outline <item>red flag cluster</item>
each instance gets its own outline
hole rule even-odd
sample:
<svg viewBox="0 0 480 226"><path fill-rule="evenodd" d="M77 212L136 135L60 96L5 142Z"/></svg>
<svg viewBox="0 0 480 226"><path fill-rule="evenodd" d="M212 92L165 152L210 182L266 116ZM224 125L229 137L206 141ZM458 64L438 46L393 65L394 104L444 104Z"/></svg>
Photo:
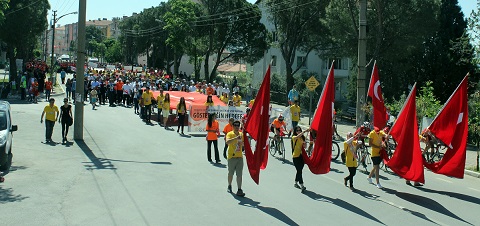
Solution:
<svg viewBox="0 0 480 226"><path fill-rule="evenodd" d="M412 181L424 183L424 178L423 165L435 173L442 174L459 178L463 178L465 165L466 153L466 144L468 129L467 81L467 75L428 128L435 137L446 145L448 149L444 156L439 162L433 163L428 163L423 159L420 146L417 123L415 98L416 94L416 85L412 90L394 125L390 130L390 134L396 140L398 144L391 159L385 159L386 164L401 177ZM374 126L381 128L385 126L388 120L381 91L378 69L375 62L372 74L368 94L372 99L372 103L374 110Z"/></svg>

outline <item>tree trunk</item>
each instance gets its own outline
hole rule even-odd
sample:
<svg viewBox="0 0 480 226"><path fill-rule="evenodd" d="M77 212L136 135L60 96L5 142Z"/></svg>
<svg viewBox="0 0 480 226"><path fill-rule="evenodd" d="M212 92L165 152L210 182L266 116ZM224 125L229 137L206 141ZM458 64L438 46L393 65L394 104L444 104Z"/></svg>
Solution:
<svg viewBox="0 0 480 226"><path fill-rule="evenodd" d="M8 45L7 48L7 57L9 58L10 64L10 80L15 80L16 82L17 74L16 58L15 54L14 47L10 45Z"/></svg>
<svg viewBox="0 0 480 226"><path fill-rule="evenodd" d="M287 85L286 88L287 88L286 92L288 95L289 89L290 91L293 87L294 83L294 79L292 73L292 65L287 65L286 70L286 81Z"/></svg>

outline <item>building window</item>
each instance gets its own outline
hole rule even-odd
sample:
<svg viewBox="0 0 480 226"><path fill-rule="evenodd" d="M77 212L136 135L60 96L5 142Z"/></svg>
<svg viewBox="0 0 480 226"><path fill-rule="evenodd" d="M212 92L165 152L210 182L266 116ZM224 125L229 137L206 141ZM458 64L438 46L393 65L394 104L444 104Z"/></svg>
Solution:
<svg viewBox="0 0 480 226"><path fill-rule="evenodd" d="M276 67L274 66L278 66L276 65L277 61L277 56L276 55L272 55L271 58L271 66Z"/></svg>
<svg viewBox="0 0 480 226"><path fill-rule="evenodd" d="M333 61L335 60L334 65L333 64L334 69L344 69L342 63L342 59L340 58L333 58L328 60L328 64L326 65L326 69L330 69L331 66Z"/></svg>
<svg viewBox="0 0 480 226"><path fill-rule="evenodd" d="M278 32L274 31L272 33L272 42L278 42L278 38L277 33Z"/></svg>
<svg viewBox="0 0 480 226"><path fill-rule="evenodd" d="M297 68L302 68L306 69L307 67L306 57L304 56L298 56L297 59Z"/></svg>

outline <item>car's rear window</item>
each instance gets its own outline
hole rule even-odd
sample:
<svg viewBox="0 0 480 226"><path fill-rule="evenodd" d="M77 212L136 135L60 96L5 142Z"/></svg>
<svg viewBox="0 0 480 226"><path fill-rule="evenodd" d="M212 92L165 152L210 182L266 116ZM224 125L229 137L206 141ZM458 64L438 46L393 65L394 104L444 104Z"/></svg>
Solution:
<svg viewBox="0 0 480 226"><path fill-rule="evenodd" d="M0 111L0 131L6 130L7 128L7 116L5 111Z"/></svg>

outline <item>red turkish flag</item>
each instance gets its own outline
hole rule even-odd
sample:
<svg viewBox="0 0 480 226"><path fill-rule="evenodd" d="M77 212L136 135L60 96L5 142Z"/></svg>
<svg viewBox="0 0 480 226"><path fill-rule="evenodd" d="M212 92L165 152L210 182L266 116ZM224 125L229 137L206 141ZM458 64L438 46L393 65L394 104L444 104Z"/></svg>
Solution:
<svg viewBox="0 0 480 226"><path fill-rule="evenodd" d="M428 128L435 137L441 141L447 146L447 150L443 157L439 162L433 163L424 162L424 165L434 173L460 178L464 178L464 173L466 157L466 151L468 131L468 111L467 92L468 74L462 81L441 110Z"/></svg>
<svg viewBox="0 0 480 226"><path fill-rule="evenodd" d="M375 61L371 77L368 94L372 99L373 111L374 114L373 121L374 126L380 128L380 129L385 127L387 123L388 119L388 115L386 111L386 107L385 107L381 89L378 71L378 69Z"/></svg>
<svg viewBox="0 0 480 226"><path fill-rule="evenodd" d="M312 154L309 158L304 149L302 150L302 154L304 161L308 166L310 170L313 174L325 174L329 172L330 168L332 149L332 135L333 115L333 111L335 96L334 73L333 62L323 90L311 125L311 129L317 132Z"/></svg>
<svg viewBox="0 0 480 226"><path fill-rule="evenodd" d="M259 177L260 169L265 169L268 161L268 149L269 127L270 86L270 66L269 66L265 75L264 79L256 97L249 116L245 124L244 136L245 148L245 154L248 168L251 176L255 183L259 184ZM249 141L248 143L247 132L256 142L255 152L253 154Z"/></svg>
<svg viewBox="0 0 480 226"><path fill-rule="evenodd" d="M386 161L388 166L401 177L408 180L423 183L425 183L423 165L423 160L418 133L416 106L416 84L415 84L395 123L391 128L390 133L397 142L398 144L392 157L390 160Z"/></svg>

